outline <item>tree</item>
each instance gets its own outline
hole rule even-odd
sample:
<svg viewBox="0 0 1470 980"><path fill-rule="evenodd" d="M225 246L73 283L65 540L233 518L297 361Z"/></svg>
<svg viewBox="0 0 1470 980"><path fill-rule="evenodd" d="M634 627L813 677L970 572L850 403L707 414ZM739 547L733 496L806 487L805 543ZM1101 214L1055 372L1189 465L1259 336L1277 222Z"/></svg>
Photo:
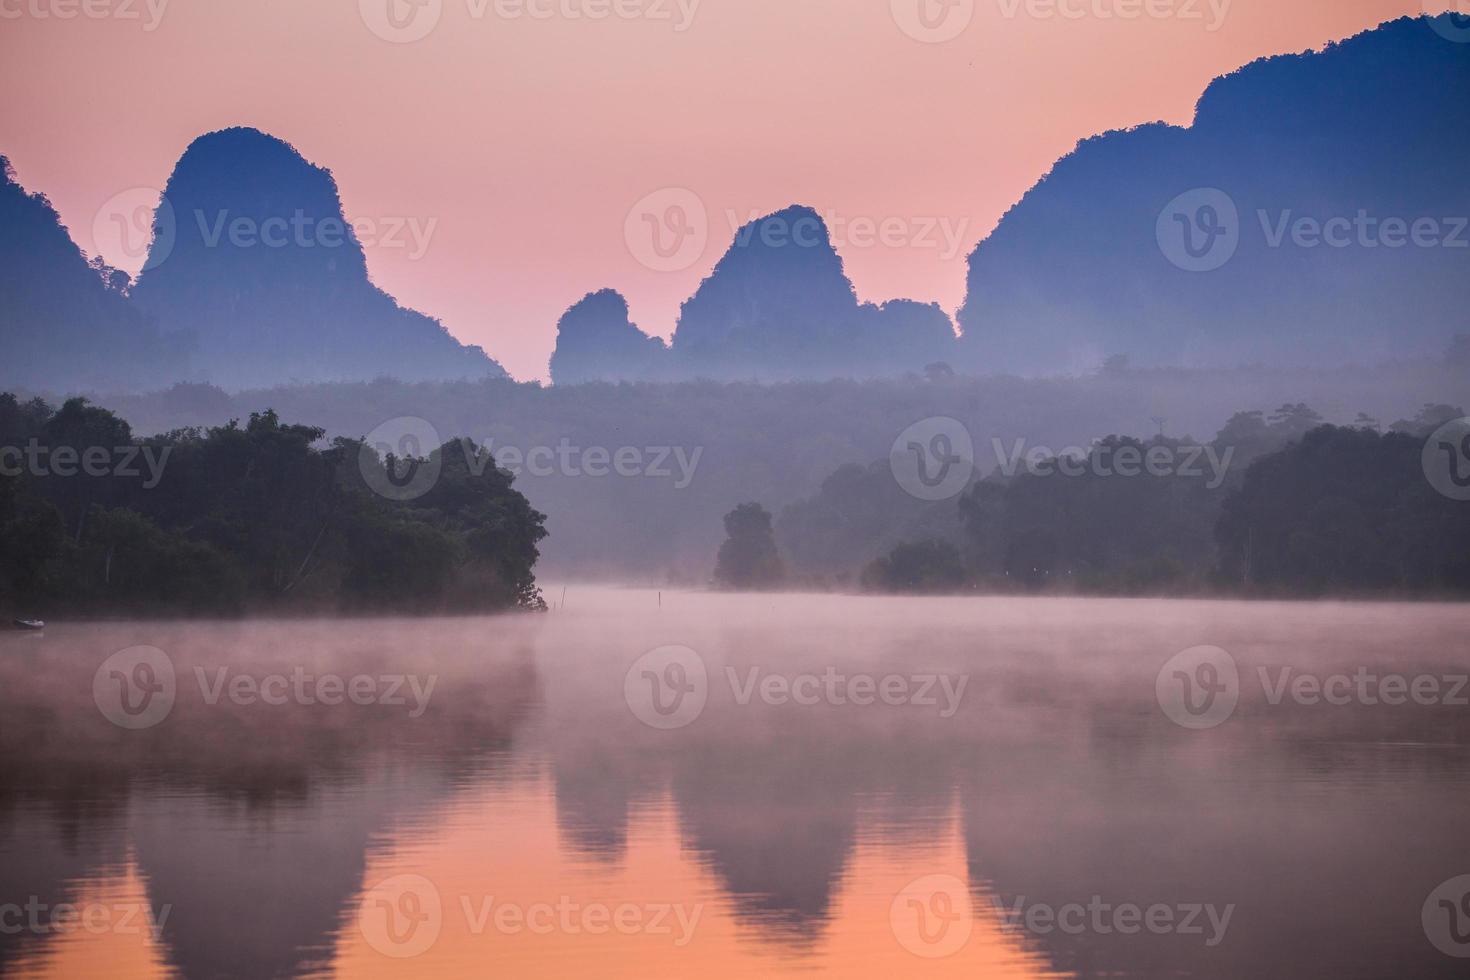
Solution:
<svg viewBox="0 0 1470 980"><path fill-rule="evenodd" d="M719 549L715 574L715 581L726 588L739 589L753 589L778 585L785 578L784 567L776 548L771 514L757 502L740 504L723 518L727 539Z"/></svg>
<svg viewBox="0 0 1470 980"><path fill-rule="evenodd" d="M1283 403L1269 418L1272 427L1291 439L1299 438L1323 422L1322 416L1304 403Z"/></svg>
<svg viewBox="0 0 1470 980"><path fill-rule="evenodd" d="M1044 588L1069 583L1078 588L1114 592L1176 591L1202 584L1214 564L1210 532L1224 492L1214 481L1228 479L1229 465L1222 456L1214 463L1188 441L1157 436L1146 441L1112 434L1092 444L1086 457L1044 460L1004 481L994 478L973 485L958 503L975 569L1028 588ZM1159 471L1144 466L1151 454L1161 454L1170 464ZM1239 426L1244 429L1254 418L1247 416Z"/></svg>
<svg viewBox="0 0 1470 980"><path fill-rule="evenodd" d="M369 489L365 459L384 467L389 462L362 453L362 443L341 439L318 449L325 432L317 427L285 424L270 410L209 429L188 428L138 442L120 418L76 398L58 410L0 393L0 447L7 448L0 474L0 605L65 605L70 610L237 612L260 606L324 609L390 608L413 612L543 607L533 574L545 520L512 485L514 479L469 440L451 440L433 451L437 482L418 500L390 500ZM15 471L15 454L35 441L36 458L53 465L37 472ZM109 465L84 471L72 464L90 448L101 449ZM56 447L70 447L72 460L64 464L54 457ZM122 459L138 474L126 476Z"/></svg>
<svg viewBox="0 0 1470 980"><path fill-rule="evenodd" d="M1394 422L1390 427L1390 431L1403 433L1423 439L1445 423L1465 416L1464 408L1441 403L1425 403L1414 418L1409 420L1401 419Z"/></svg>
<svg viewBox="0 0 1470 980"><path fill-rule="evenodd" d="M1400 432L1379 433L1366 428L1341 428L1328 425L1312 430L1301 441L1252 463L1241 486L1226 500L1215 532L1226 579L1250 587L1291 594L1400 591L1422 593L1470 591L1470 511L1464 503L1439 495L1424 478L1421 460L1423 438Z"/></svg>
<svg viewBox="0 0 1470 980"><path fill-rule="evenodd" d="M800 578L838 576L850 579L853 571L905 541L954 538L960 534L959 514L953 501L923 501L909 494L895 481L889 461L883 460L865 466L846 464L824 478L817 494L784 507L775 524L779 551L792 573Z"/></svg>
<svg viewBox="0 0 1470 980"><path fill-rule="evenodd" d="M868 588L880 591L910 593L939 593L956 591L965 585L967 576L959 550L953 545L937 538L900 544L887 554L868 565L862 576L863 584Z"/></svg>
<svg viewBox="0 0 1470 980"><path fill-rule="evenodd" d="M117 475L110 472L98 476L77 465L90 450L102 449L108 453L134 442L129 425L110 411L89 404L86 398L76 397L67 400L42 426L46 446L50 449L51 466L41 481L47 485L48 495L62 511L68 534L78 542L85 528L85 521L94 504L112 505L124 489ZM56 450L61 450L68 455L59 458Z"/></svg>

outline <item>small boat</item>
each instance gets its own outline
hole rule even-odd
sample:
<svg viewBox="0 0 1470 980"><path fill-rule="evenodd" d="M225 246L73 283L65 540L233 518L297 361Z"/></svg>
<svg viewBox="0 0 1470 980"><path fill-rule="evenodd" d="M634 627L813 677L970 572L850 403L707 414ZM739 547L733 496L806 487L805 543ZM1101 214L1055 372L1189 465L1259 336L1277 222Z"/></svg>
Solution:
<svg viewBox="0 0 1470 980"><path fill-rule="evenodd" d="M33 619L22 619L18 618L11 621L15 629L34 631L42 630L46 627L44 621Z"/></svg>

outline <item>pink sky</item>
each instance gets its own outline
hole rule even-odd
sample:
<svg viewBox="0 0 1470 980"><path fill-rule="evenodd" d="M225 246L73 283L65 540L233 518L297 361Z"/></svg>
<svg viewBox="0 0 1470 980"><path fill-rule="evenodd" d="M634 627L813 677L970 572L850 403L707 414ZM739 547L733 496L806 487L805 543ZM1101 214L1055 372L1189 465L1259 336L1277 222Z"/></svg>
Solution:
<svg viewBox="0 0 1470 980"><path fill-rule="evenodd" d="M679 307L726 248L735 224L795 202L810 205L835 219L834 237L861 299L933 299L952 312L963 301L965 257L1012 203L1081 137L1156 119L1184 123L1208 80L1262 55L1305 50L1423 8L1418 0L415 0L281 0L0 0L0 154L8 155L25 187L48 194L82 248L94 254L93 219L121 191L162 186L185 145L204 132L232 125L251 125L285 139L337 177L348 217L419 229L367 247L373 278L405 304L439 317L458 338L482 345L519 379L544 378L559 313L590 290L612 286L628 296L635 321L647 332L669 336ZM679 202L699 232L668 259L652 251L641 213L660 215ZM109 262L136 269L138 260L101 248Z"/></svg>

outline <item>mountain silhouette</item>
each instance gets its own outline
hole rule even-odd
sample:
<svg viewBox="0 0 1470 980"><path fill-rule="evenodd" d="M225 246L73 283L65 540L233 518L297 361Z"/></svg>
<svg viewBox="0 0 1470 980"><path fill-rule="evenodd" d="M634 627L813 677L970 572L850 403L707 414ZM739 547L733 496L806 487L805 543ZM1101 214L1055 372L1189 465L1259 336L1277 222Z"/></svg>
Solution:
<svg viewBox="0 0 1470 980"><path fill-rule="evenodd" d="M550 362L550 373L554 384L574 384L592 380L627 381L656 380L669 372L668 349L660 338L647 336L631 322L626 299L615 290L605 289L589 294L566 311L558 323L557 345Z"/></svg>
<svg viewBox="0 0 1470 980"><path fill-rule="evenodd" d="M371 282L359 238L344 217L335 181L328 170L310 164L289 144L251 128L232 128L199 137L185 150L166 185L148 261L130 292L132 303L166 329L189 329L198 339L189 377L227 387L266 386L280 383L364 379L387 374L409 381L504 376L504 370L478 347L462 345L435 319L405 308ZM378 218L373 226L383 241L408 242L409 219Z"/></svg>
<svg viewBox="0 0 1470 980"><path fill-rule="evenodd" d="M881 306L859 303L821 216L810 207L794 206L755 220L739 229L731 246L693 296L683 304L671 345L680 373L716 379L758 378L763 380L894 375L922 369L925 364L948 355L955 333L940 308L903 300Z"/></svg>
<svg viewBox="0 0 1470 980"><path fill-rule="evenodd" d="M942 308L909 300L860 304L819 212L796 205L747 223L684 306L668 346L631 324L623 297L609 290L590 294L563 315L552 360L553 380L781 380L895 376L944 360L970 373L1088 373L1118 354L1135 367L1332 366L1438 354L1470 326L1470 180L1470 130L1462 119L1470 96L1470 47L1452 16L1396 20L1316 52L1265 58L1210 83L1188 127L1153 123L1084 140L1021 198L971 254L959 336ZM184 379L235 388L393 376L411 382L506 375L479 347L461 345L437 320L403 307L371 282L357 233L346 223L334 178L282 141L253 129L235 127L199 137L179 159L154 218L147 262L136 283L81 253L45 197L22 190L7 163L0 178L0 383L58 390L142 388ZM377 219L377 236L404 240L407 217Z"/></svg>
<svg viewBox="0 0 1470 980"><path fill-rule="evenodd" d="M684 360L711 377L740 376L795 369L840 356L844 335L853 329L858 302L821 217L809 208L794 206L756 220L740 228L728 250L693 296L683 304L671 347Z"/></svg>
<svg viewBox="0 0 1470 980"><path fill-rule="evenodd" d="M0 387L23 386L31 390L120 389L137 383L162 384L181 373L186 343L183 338L163 338L125 298L126 275L89 261L69 235L47 197L22 189L8 160L0 156L0 352Z"/></svg>
<svg viewBox="0 0 1470 980"><path fill-rule="evenodd" d="M971 255L958 341L941 308L906 300L860 305L818 212L793 206L747 224L694 296L685 302L669 350L669 377L766 380L897 375L946 360L971 373L1059 374L1092 372L1116 354L1135 367L1335 366L1441 354L1470 323L1470 181L1465 180L1470 134L1462 119L1470 97L1470 45L1451 40L1464 32L1447 16L1396 20L1317 52L1261 59L1210 83L1188 128L1155 123L1085 139L1025 195ZM620 351L565 332L558 340L558 358L580 357L577 379L630 377ZM611 344L612 326L597 335Z"/></svg>
<svg viewBox="0 0 1470 980"><path fill-rule="evenodd" d="M664 378L768 381L889 376L916 371L953 353L955 334L949 317L937 305L897 299L881 305L859 303L822 217L812 208L797 205L758 219L740 228L727 252L682 309L669 349L629 325L623 297L609 291L590 295L562 317L552 367L554 382Z"/></svg>
<svg viewBox="0 0 1470 980"><path fill-rule="evenodd" d="M1092 370L1110 355L1126 354L1134 366L1222 366L1260 362L1286 366L1329 366L1440 352L1470 323L1470 232L1464 225L1470 210L1470 129L1464 122L1470 99L1470 45L1449 40L1455 26L1445 19L1405 18L1312 53L1265 58L1212 82L1199 101L1192 126L1184 128L1157 123L1086 139L1020 200L970 256L967 299L959 314L963 368L985 372L1064 373Z"/></svg>

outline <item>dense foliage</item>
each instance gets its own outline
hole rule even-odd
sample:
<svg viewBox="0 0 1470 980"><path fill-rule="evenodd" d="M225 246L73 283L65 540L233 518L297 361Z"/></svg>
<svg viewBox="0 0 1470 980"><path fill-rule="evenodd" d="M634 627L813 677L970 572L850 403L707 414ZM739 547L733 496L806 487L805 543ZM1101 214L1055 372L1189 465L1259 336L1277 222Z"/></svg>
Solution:
<svg viewBox="0 0 1470 980"><path fill-rule="evenodd" d="M1357 412L1370 412L1386 422L1412 412L1424 399L1470 405L1470 362L1462 352L1451 358L1341 370L1304 372L1256 366L1216 372L1137 370L1116 363L1105 372L1080 377L1030 379L944 375L863 382L597 384L544 386L500 380L428 384L393 381L303 385L229 393L205 384L186 384L140 396L100 396L98 402L120 414L141 434L163 433L182 426L217 425L274 407L282 418L309 420L332 436L362 436L392 417L416 416L432 423L442 438L463 434L492 449L504 466L503 450L570 445L584 451L637 447L647 465L637 476L596 478L558 466L543 474L520 467L515 485L550 520L540 568L580 578L692 585L706 582L723 535L721 518L736 502L758 500L777 516L777 540L794 575L836 583L901 541L955 535L959 518L954 506L932 516L904 511L886 459L896 437L917 420L940 415L962 421L973 438L981 474L993 465L992 443L1085 447L1109 433L1151 434L1153 416L1167 416L1166 433L1208 439L1242 406L1269 408L1306 400L1330 422L1354 425ZM834 511L812 526L813 550L805 553L787 537L804 530L781 517L787 506L818 494L824 480L849 463L866 468L876 460L881 465L857 512ZM847 525L883 526L882 540L850 550L842 538ZM671 447L691 461L688 467L656 447ZM888 513L905 517L888 528Z"/></svg>
<svg viewBox="0 0 1470 980"><path fill-rule="evenodd" d="M726 515L723 522L728 536L718 552L715 579L719 585L734 589L755 589L780 585L785 577L784 567L777 551L770 513L757 503L743 503Z"/></svg>
<svg viewBox="0 0 1470 980"><path fill-rule="evenodd" d="M6 453L0 480L0 604L14 608L229 613L261 608L416 612L541 606L533 572L545 520L478 446L468 440L447 442L418 464L438 466L437 480L416 499L397 501L372 492L366 478L378 466L386 476L416 462L382 458L356 441L338 438L322 448L323 429L282 423L272 410L208 429L183 429L145 440L135 440L126 421L77 397L55 410L40 400L25 402L0 394L0 450Z"/></svg>
<svg viewBox="0 0 1470 980"><path fill-rule="evenodd" d="M1242 487L1225 502L1216 530L1224 577L1263 589L1307 593L1330 592L1470 593L1470 503L1441 495L1425 479L1420 467L1424 439L1404 433L1322 426L1286 449L1257 461L1246 474Z"/></svg>
<svg viewBox="0 0 1470 980"><path fill-rule="evenodd" d="M1432 404L1381 433L1375 420L1361 415L1356 426L1328 426L1304 403L1286 403L1273 413L1238 412L1207 445L1159 436L1148 439L1114 435L1095 441L1083 455L1036 457L1009 473L996 471L971 485L957 501L919 501L898 489L886 464L842 467L824 482L818 495L787 507L776 524L781 552L807 585L851 585L887 592L1056 591L1122 595L1234 593L1285 595L1360 594L1423 596L1470 594L1470 504L1442 495L1428 481L1420 458L1426 437L1441 424L1465 414L1458 406Z"/></svg>
<svg viewBox="0 0 1470 980"><path fill-rule="evenodd" d="M902 593L939 593L959 590L966 584L968 577L959 549L950 542L934 539L899 544L888 554L873 561L863 570L862 581L865 587L879 591Z"/></svg>

